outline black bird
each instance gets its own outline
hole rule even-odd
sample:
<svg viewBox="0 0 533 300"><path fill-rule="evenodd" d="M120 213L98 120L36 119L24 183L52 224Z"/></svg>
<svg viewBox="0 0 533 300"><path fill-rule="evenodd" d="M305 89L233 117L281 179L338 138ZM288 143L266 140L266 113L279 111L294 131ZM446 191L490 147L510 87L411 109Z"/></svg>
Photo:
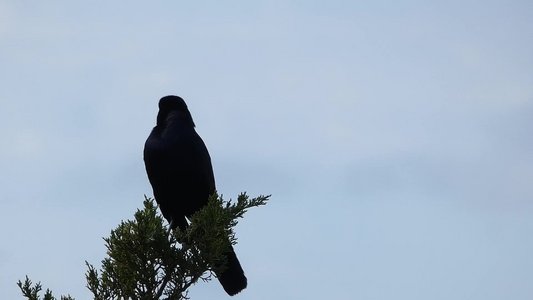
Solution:
<svg viewBox="0 0 533 300"><path fill-rule="evenodd" d="M153 189L154 195L162 213L169 223L172 229L179 227L184 231L188 225L186 218L189 218L206 204L210 195L216 191L214 176L210 156L204 142L195 130L195 124L184 100L180 97L171 95L161 98L159 102L159 112L157 116L157 123L146 141L144 151L144 161L148 177ZM225 271L216 275L227 293L233 296L247 287L247 279L236 255L232 247L227 253L227 265Z"/></svg>

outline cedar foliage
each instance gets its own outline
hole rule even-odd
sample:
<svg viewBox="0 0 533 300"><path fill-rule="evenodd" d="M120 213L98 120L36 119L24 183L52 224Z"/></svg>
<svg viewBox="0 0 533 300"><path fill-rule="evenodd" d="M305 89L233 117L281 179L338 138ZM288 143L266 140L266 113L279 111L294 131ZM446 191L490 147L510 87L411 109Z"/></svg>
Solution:
<svg viewBox="0 0 533 300"><path fill-rule="evenodd" d="M224 266L224 252L232 245L238 243L233 230L248 208L265 205L270 196L261 196L250 199L246 193L240 193L236 202L226 201L215 193L210 198L207 205L192 216L190 226L183 232L178 229L170 232L153 199L145 197L143 209L137 210L133 220L122 221L104 241L107 249L107 257L102 260L101 269L97 270L92 264L85 262L88 269L86 273L87 287L91 292L95 300L128 299L156 300L163 299L188 299L188 288L199 281L210 281L215 275L215 271L221 271ZM34 284L26 275L25 282L19 280L17 283L24 297L29 300L41 300L40 293L42 289L40 282ZM51 291L47 289L42 300L56 300ZM75 300L70 296L60 296L60 300Z"/></svg>

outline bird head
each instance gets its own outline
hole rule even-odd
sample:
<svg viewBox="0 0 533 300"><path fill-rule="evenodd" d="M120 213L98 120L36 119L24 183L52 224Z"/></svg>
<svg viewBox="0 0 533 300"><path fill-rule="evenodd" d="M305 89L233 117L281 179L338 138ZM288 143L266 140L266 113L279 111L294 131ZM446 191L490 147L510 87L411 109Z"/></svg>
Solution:
<svg viewBox="0 0 533 300"><path fill-rule="evenodd" d="M167 123L168 119L173 118L178 118L183 119L187 121L194 127L195 127L192 117L190 113L184 100L178 96L170 95L164 97L160 99L159 104L159 112L157 118L157 125L163 125Z"/></svg>

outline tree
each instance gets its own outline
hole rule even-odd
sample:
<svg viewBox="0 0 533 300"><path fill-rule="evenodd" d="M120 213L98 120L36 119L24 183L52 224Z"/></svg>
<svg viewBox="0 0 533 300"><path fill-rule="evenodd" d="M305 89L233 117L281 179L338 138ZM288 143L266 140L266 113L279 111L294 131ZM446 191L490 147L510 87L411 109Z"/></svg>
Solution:
<svg viewBox="0 0 533 300"><path fill-rule="evenodd" d="M118 227L111 231L110 237L104 238L108 256L102 261L102 268L98 271L91 263L86 262L88 269L86 273L87 287L92 293L95 300L126 299L144 299L148 300L165 299L189 299L187 289L199 280L210 281L216 272L224 269L224 252L237 242L233 228L237 225L238 219L243 217L248 208L265 205L270 196L261 196L251 199L244 193L239 195L236 202L225 201L215 193L210 198L206 206L192 216L190 226L184 231L177 230L170 232L152 199L145 197L143 209L136 212L133 220L122 221ZM17 283L25 298L29 300L40 300L39 292L43 289L40 283L33 284L27 276L25 281ZM47 289L42 300L56 300L51 291ZM75 300L70 296L61 296L60 300Z"/></svg>

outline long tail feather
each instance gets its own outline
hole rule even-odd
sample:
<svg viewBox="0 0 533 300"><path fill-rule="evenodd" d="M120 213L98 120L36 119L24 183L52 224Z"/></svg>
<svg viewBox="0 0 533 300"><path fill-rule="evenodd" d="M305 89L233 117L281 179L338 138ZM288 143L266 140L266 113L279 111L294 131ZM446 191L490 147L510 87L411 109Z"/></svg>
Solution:
<svg viewBox="0 0 533 300"><path fill-rule="evenodd" d="M221 284L226 292L231 296L235 295L247 287L247 279L244 274L244 272L236 255L232 247L231 250L227 254L227 268L221 274L217 274L218 279Z"/></svg>

